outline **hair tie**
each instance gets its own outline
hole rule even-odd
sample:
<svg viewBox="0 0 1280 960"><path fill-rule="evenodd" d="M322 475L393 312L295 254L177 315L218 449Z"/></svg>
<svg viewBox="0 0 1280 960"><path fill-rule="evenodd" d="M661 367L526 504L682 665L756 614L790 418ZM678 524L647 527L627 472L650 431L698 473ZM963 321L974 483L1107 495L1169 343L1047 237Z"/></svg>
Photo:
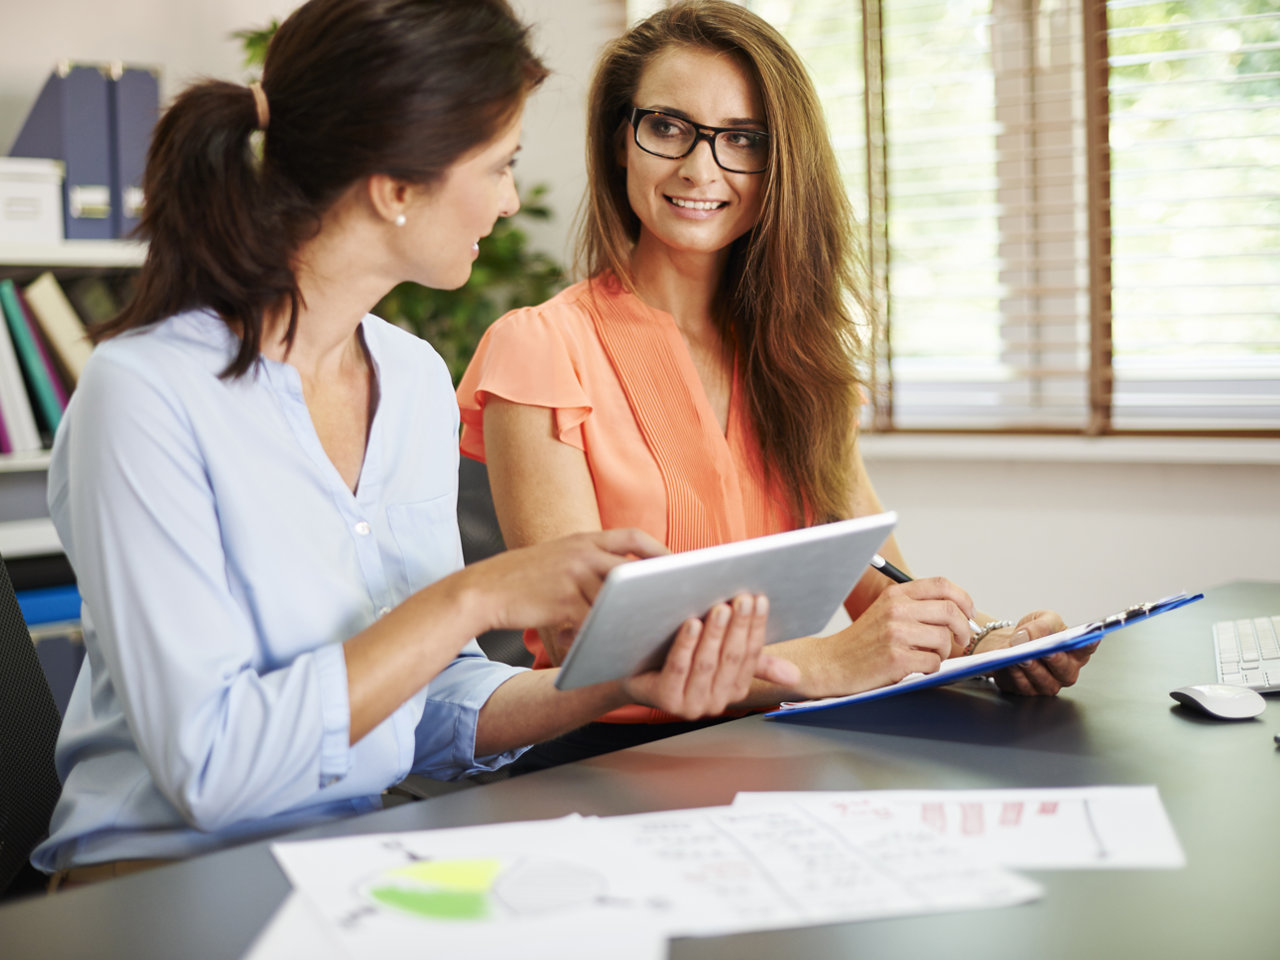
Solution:
<svg viewBox="0 0 1280 960"><path fill-rule="evenodd" d="M257 115L257 130L266 131L270 117L267 97L261 83L255 81L249 85L249 89L253 96Z"/></svg>

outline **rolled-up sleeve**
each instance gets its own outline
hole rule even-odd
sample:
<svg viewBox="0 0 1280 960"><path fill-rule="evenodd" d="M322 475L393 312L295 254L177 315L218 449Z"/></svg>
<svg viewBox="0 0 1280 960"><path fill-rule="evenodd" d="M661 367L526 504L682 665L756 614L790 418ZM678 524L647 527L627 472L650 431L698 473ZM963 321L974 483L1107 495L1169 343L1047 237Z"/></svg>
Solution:
<svg viewBox="0 0 1280 960"><path fill-rule="evenodd" d="M351 769L349 690L344 648L340 645L333 644L316 651L315 662L317 682L319 689L322 720L322 735L320 755L320 786L326 786L347 776Z"/></svg>
<svg viewBox="0 0 1280 960"><path fill-rule="evenodd" d="M527 746L500 754L479 758L475 756L476 731L479 712L495 690L505 682L526 669L488 660L473 640L429 685L423 714L416 730L416 749L414 772L437 779L454 779L502 767L522 754Z"/></svg>

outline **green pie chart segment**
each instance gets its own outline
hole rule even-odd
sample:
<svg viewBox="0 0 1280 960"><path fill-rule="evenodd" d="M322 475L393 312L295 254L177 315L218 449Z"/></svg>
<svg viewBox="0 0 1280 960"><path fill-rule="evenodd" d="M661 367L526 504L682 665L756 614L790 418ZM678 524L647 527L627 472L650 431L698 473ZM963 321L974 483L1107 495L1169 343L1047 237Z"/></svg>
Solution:
<svg viewBox="0 0 1280 960"><path fill-rule="evenodd" d="M504 862L495 858L478 859L436 860L413 863L386 872L368 890L369 897L382 905L426 919L453 921L472 921L488 919L491 912L491 896L493 884L504 868Z"/></svg>

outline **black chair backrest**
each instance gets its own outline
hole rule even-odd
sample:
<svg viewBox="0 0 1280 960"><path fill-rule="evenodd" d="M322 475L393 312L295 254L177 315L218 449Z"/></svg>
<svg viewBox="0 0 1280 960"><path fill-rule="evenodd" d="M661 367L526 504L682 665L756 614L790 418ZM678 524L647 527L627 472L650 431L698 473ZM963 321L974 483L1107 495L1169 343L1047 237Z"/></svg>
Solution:
<svg viewBox="0 0 1280 960"><path fill-rule="evenodd" d="M494 508L485 464L464 456L460 458L457 515L465 562L469 564L503 551L505 547ZM489 659L520 666L530 666L534 659L524 646L519 630L494 630L476 638Z"/></svg>
<svg viewBox="0 0 1280 960"><path fill-rule="evenodd" d="M60 726L60 715L43 672L6 567L0 557L0 896L17 890L20 875L29 882L33 872L27 863L31 850L47 835L50 819L61 789L54 765L54 749Z"/></svg>

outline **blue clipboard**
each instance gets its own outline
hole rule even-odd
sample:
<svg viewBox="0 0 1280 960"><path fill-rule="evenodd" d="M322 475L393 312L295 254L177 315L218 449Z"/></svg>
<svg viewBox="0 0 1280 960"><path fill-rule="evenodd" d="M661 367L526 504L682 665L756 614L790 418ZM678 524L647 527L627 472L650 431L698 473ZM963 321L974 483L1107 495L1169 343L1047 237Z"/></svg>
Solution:
<svg viewBox="0 0 1280 960"><path fill-rule="evenodd" d="M1113 615L1072 627L1046 637L1010 648L948 659L937 672L930 674L913 674L896 683L852 695L784 704L779 708L764 715L768 718L779 718L854 703L880 699L913 690L937 686L965 678L989 673L1007 666L1088 645L1125 626L1180 607L1203 598L1203 593L1191 594L1183 592L1148 603L1135 605Z"/></svg>

